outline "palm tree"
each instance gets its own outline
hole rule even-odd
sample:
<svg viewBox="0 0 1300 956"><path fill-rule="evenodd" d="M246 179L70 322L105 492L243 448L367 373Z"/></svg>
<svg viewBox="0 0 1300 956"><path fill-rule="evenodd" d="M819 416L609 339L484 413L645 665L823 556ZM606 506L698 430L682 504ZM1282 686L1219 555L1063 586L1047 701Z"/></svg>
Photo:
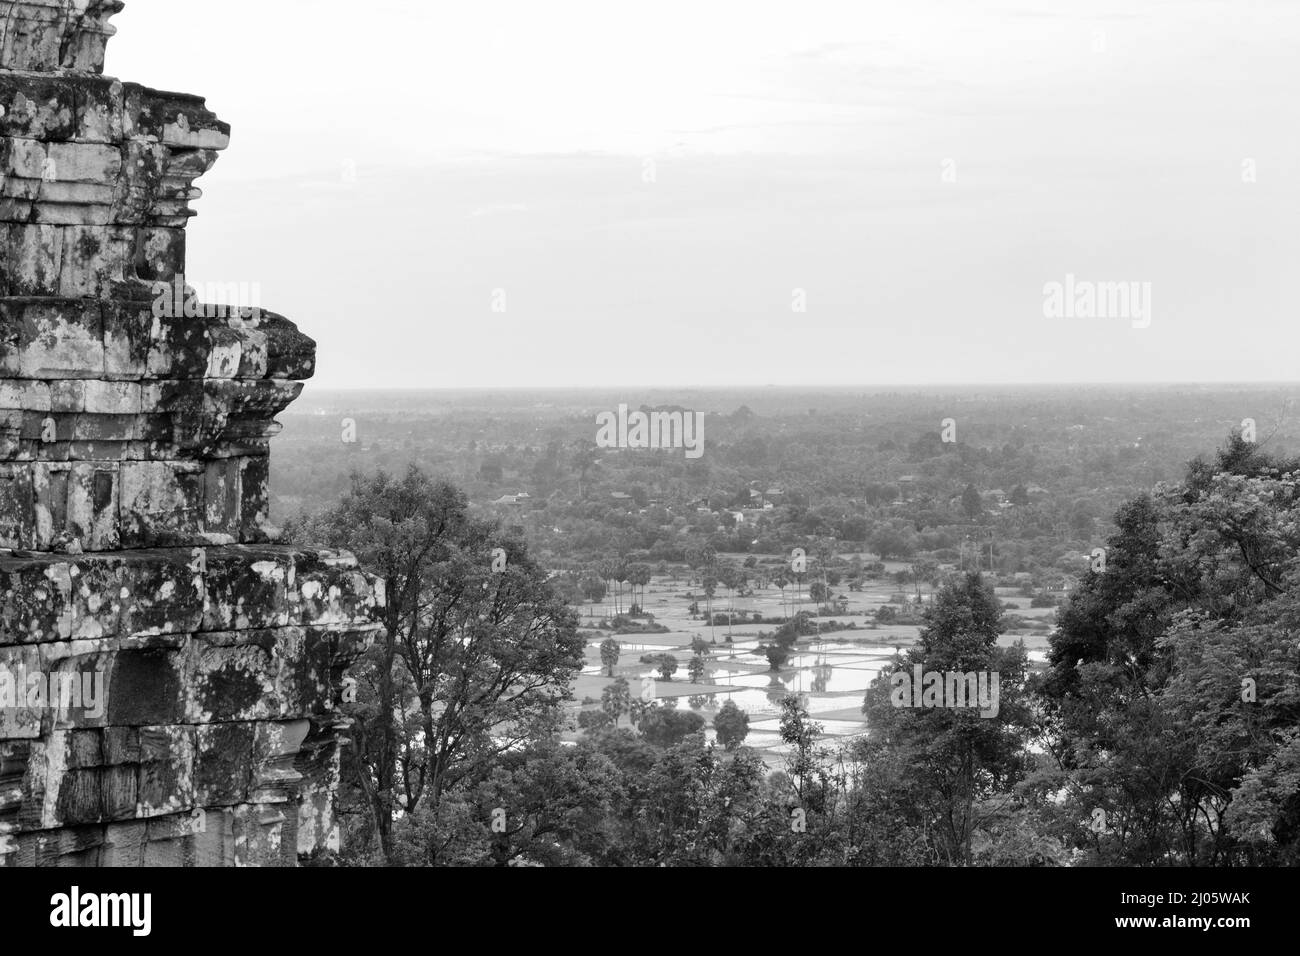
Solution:
<svg viewBox="0 0 1300 956"><path fill-rule="evenodd" d="M609 588L609 583L617 579L618 572L618 563L616 559L612 557L607 557L596 563L595 570L606 583L607 590L613 590Z"/></svg>
<svg viewBox="0 0 1300 956"><path fill-rule="evenodd" d="M784 571L780 571L773 577L772 581L779 589L781 593L781 607L783 616L787 621L789 617L786 608L785 590L790 582L788 577Z"/></svg>
<svg viewBox="0 0 1300 956"><path fill-rule="evenodd" d="M652 572L648 565L638 563L632 565L629 569L629 579L634 589L632 599L634 604L639 604L643 613L645 612L646 586L651 582ZM636 599L636 589L641 588L641 598L639 603Z"/></svg>
<svg viewBox="0 0 1300 956"><path fill-rule="evenodd" d="M630 567L625 558L620 557L617 563L616 572L618 587L619 613L622 613L621 597L622 585L630 580Z"/></svg>
<svg viewBox="0 0 1300 956"><path fill-rule="evenodd" d="M712 570L706 570L702 576L702 580L703 588L706 599L707 613L711 636L714 644L716 642L716 637L713 632L714 624L712 609L712 600L715 593L718 581Z"/></svg>

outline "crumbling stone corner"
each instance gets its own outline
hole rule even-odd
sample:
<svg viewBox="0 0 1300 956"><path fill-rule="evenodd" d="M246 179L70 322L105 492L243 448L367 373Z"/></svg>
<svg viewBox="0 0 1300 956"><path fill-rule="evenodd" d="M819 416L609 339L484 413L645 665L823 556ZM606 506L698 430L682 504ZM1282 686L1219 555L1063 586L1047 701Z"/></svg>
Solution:
<svg viewBox="0 0 1300 956"><path fill-rule="evenodd" d="M197 180L228 144L229 129L195 96L161 92L101 75L118 0L0 0L0 563L0 866L291 865L338 847L334 806L347 719L339 709L344 672L381 629L382 587L346 553L286 546L268 518L269 445L278 415L298 394L314 367L314 343L285 318L256 308L213 308L197 302L185 283L185 232Z"/></svg>

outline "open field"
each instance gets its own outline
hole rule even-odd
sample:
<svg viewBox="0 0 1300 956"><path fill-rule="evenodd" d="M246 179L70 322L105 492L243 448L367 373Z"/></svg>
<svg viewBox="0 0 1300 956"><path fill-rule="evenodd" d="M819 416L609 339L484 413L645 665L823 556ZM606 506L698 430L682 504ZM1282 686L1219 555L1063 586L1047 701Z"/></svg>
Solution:
<svg viewBox="0 0 1300 956"><path fill-rule="evenodd" d="M634 698L653 691L654 699L696 711L706 720L706 736L713 742L712 719L727 698L750 715L750 733L745 742L774 767L779 767L785 748L777 735L781 699L792 693L800 695L831 746L866 732L861 708L866 688L897 654L919 640L920 627L913 624L875 625L876 609L897 603L898 585L885 581L870 582L860 591L834 589L847 600L847 613L817 618L843 625L841 629L799 639L794 656L782 670L773 673L759 646L778 625L751 623L709 626L703 615L693 616L689 608L701 589L680 578L655 577L646 588L643 611L653 615L655 624L669 628L666 633L618 634L595 627L614 613L613 596L583 607L583 629L588 635L585 667L572 686L579 709L598 709L602 690L620 676L628 681ZM713 599L713 612L749 615L756 611L765 619L782 618L802 610L817 611L817 605L808 598L806 585L800 599L791 586L784 595L775 586L734 598L720 590ZM710 643L705 681L691 684L685 677L693 640L698 636ZM1008 646L1023 639L1034 660L1043 662L1047 646L1046 631L1003 635L1000 642ZM660 680L654 665L639 662L644 654L671 653L680 663L672 681ZM998 596L1025 618L1042 619L1053 613L1052 609L1029 609L1029 600L1002 588ZM621 657L612 677L606 676L600 661L600 643L611 635L620 643ZM930 600L930 589L922 585L923 600ZM625 611L630 599L625 592L621 601Z"/></svg>

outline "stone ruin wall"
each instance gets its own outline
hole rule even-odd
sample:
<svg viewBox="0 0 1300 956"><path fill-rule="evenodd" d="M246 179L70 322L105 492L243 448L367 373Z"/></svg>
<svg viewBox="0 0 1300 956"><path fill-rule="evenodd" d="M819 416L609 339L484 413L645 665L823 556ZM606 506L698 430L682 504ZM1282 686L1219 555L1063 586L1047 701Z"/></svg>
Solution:
<svg viewBox="0 0 1300 956"><path fill-rule="evenodd" d="M156 293L185 275L185 228L198 179L228 144L229 130L196 96L162 92L102 76L105 47L121 0L0 0L0 560L0 866L292 865L338 845L333 806L347 721L338 709L345 671L375 635L383 590L348 554L285 546L268 520L269 440L280 428L274 421L314 371L314 344L283 316L214 308L190 319ZM32 696L32 680L63 697ZM91 707L96 680L103 689L103 706Z"/></svg>

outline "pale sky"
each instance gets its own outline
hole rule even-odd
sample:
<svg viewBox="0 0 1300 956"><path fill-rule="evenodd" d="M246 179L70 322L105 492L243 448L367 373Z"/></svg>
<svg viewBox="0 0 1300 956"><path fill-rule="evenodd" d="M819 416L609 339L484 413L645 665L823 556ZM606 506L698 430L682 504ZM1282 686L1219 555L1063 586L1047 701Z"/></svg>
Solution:
<svg viewBox="0 0 1300 956"><path fill-rule="evenodd" d="M653 4L602 0L257 0L129 0L108 53L107 73L157 87L201 94L233 128L232 146L204 179L189 239L191 282L260 283L263 307L286 314L319 343L317 387L825 384L858 385L1115 381L1300 380L1300 327L1293 297L1300 246L1300 5L1296 0L799 0L662 0ZM1121 318L1045 318L1044 284L1077 281L1151 283L1150 327Z"/></svg>

